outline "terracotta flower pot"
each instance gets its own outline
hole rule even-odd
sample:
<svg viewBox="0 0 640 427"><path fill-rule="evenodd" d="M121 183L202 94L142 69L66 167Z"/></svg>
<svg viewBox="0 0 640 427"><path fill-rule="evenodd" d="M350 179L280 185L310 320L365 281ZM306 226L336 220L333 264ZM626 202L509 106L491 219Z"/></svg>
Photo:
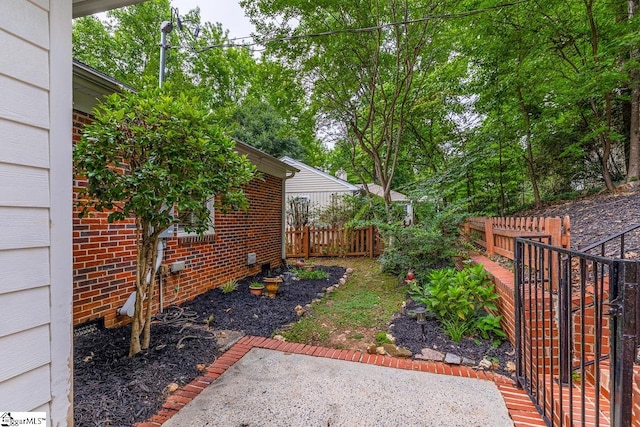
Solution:
<svg viewBox="0 0 640 427"><path fill-rule="evenodd" d="M264 286L262 287L249 287L249 289L250 293L257 296L261 296L263 294Z"/></svg>

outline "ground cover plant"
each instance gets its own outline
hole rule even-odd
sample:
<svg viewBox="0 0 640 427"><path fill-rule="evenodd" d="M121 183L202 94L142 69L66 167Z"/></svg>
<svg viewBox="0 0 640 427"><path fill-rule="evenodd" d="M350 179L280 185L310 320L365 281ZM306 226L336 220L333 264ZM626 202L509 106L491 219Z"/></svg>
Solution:
<svg viewBox="0 0 640 427"><path fill-rule="evenodd" d="M364 258L346 259L316 260L315 263L326 262L337 263L342 266L355 268L347 286L342 286L314 305L311 313L282 334L287 340L336 348L355 349L365 350L368 343L375 343L375 335L380 332L387 332L388 323L394 313L400 309L407 287L399 286L396 278L381 272L379 262Z"/></svg>

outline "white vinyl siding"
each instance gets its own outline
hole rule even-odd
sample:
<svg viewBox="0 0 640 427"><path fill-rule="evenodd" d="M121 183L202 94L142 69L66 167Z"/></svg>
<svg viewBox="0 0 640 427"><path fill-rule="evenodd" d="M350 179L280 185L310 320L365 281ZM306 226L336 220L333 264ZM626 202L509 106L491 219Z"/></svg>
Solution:
<svg viewBox="0 0 640 427"><path fill-rule="evenodd" d="M291 198L298 197L304 197L309 199L311 204L312 209L322 208L330 203L332 195L352 195L359 191L358 187L345 181L309 166L301 162L284 156L281 160L299 169L295 175L285 181L287 203Z"/></svg>
<svg viewBox="0 0 640 427"><path fill-rule="evenodd" d="M308 193L323 192L331 194L333 192L341 192L350 191L345 186L337 182L326 177L305 169L301 169L294 177L287 180L286 185L287 193L294 193L303 194Z"/></svg>
<svg viewBox="0 0 640 427"><path fill-rule="evenodd" d="M1 0L0 5L0 45L4 47L0 65L0 205L0 302L3 320L0 324L0 401L4 409L15 411L46 410L50 425L69 425L71 404L71 313L72 309L71 204L71 3L67 0Z"/></svg>

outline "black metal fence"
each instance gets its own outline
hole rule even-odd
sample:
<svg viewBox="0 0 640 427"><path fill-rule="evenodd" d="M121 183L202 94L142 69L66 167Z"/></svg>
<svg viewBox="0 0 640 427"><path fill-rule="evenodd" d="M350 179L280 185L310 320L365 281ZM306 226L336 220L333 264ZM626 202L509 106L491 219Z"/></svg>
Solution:
<svg viewBox="0 0 640 427"><path fill-rule="evenodd" d="M516 325L517 381L527 391L548 425L558 426L591 425L631 426L633 397L633 369L636 353L636 316L638 304L637 289L640 281L638 261L608 258L560 248L524 238L516 238L515 255L516 281Z"/></svg>

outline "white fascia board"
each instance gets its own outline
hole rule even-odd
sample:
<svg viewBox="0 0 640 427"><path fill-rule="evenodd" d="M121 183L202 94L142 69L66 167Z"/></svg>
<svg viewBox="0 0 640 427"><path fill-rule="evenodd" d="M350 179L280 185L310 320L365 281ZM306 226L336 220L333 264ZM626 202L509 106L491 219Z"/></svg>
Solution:
<svg viewBox="0 0 640 427"><path fill-rule="evenodd" d="M236 144L235 148L238 153L242 155L246 155L249 160L256 166L258 171L264 173L281 178L285 178L289 177L288 173L294 174L300 171L299 169L268 154L239 140L232 138Z"/></svg>
<svg viewBox="0 0 640 427"><path fill-rule="evenodd" d="M325 178L335 182L344 187L349 191L359 191L361 188L348 182L317 169L297 160L291 158L287 156L280 157L280 161L295 167L299 169L304 169L321 176Z"/></svg>
<svg viewBox="0 0 640 427"><path fill-rule="evenodd" d="M146 1L147 0L73 0L72 18L76 18L91 15L109 10L128 6Z"/></svg>

